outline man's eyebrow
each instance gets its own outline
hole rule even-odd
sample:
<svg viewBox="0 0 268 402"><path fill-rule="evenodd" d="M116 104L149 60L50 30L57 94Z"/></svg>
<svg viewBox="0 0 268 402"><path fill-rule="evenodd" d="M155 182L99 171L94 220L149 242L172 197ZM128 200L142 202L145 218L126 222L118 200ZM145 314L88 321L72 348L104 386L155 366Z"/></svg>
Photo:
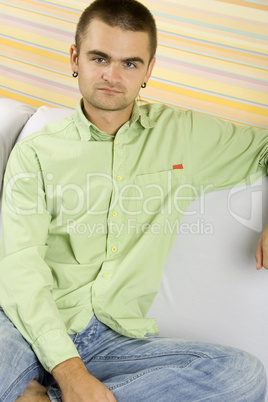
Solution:
<svg viewBox="0 0 268 402"><path fill-rule="evenodd" d="M144 65L145 64L143 59L142 59L139 57L131 57L129 58L123 59L122 61L126 63L127 62L137 62Z"/></svg>
<svg viewBox="0 0 268 402"><path fill-rule="evenodd" d="M113 58L106 53L102 51L95 49L96 50L91 50L87 52L88 55L97 56L101 57L107 60L111 60ZM145 64L144 60L142 58L134 56L135 57L130 57L122 59L122 62L126 63L127 62L137 62L143 65Z"/></svg>
<svg viewBox="0 0 268 402"><path fill-rule="evenodd" d="M109 60L112 59L110 58L112 57L107 54L101 51L97 50L92 50L87 52L88 55L99 56Z"/></svg>

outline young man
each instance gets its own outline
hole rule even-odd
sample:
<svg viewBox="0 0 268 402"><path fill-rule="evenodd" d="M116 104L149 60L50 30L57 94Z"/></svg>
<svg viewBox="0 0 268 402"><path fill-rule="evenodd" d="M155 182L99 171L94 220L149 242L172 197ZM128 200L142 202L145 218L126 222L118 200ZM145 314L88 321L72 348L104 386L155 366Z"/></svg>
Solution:
<svg viewBox="0 0 268 402"><path fill-rule="evenodd" d="M155 320L144 318L157 292L161 279L161 273L174 238L163 232L156 234L150 230L154 222L162 229L165 222L182 216L188 205L186 196L202 184L211 190L231 186L257 172L265 174L267 167L268 133L248 128L236 128L231 124L190 112L185 112L162 105L149 105L139 108L135 101L140 89L149 79L155 62L156 30L154 21L149 11L135 0L96 0L84 12L77 27L76 44L71 46L71 63L74 75L78 77L82 99L73 115L20 142L14 149L6 172L3 208L3 233L0 269L0 347L2 359L0 371L0 401L24 401L61 400L65 402L102 401L195 401L199 400L228 401L265 401L266 377L261 363L254 357L242 351L216 345L158 338ZM257 253L257 268L268 267L266 229L259 243ZM176 190L187 183L180 199Z"/></svg>

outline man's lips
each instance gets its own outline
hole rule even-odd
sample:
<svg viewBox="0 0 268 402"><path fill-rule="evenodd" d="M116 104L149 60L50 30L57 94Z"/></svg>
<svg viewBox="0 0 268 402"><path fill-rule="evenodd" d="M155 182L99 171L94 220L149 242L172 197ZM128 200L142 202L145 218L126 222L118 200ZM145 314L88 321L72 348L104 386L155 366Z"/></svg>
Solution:
<svg viewBox="0 0 268 402"><path fill-rule="evenodd" d="M103 88L98 88L100 91L105 92L109 94L118 94L122 92L115 89L109 88L105 88L105 87Z"/></svg>

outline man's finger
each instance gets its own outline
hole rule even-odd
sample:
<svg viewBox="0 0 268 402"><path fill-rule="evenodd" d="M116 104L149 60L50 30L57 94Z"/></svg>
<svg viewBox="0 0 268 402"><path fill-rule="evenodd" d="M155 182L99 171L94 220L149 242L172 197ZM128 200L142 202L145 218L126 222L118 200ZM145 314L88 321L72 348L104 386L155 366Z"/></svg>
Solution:
<svg viewBox="0 0 268 402"><path fill-rule="evenodd" d="M267 247L265 247L264 249L263 247L262 254L262 266L266 269L268 269L268 256Z"/></svg>
<svg viewBox="0 0 268 402"><path fill-rule="evenodd" d="M256 263L256 269L259 270L261 269L263 265L263 261L262 250L261 240L260 239L257 246L256 255L255 253Z"/></svg>

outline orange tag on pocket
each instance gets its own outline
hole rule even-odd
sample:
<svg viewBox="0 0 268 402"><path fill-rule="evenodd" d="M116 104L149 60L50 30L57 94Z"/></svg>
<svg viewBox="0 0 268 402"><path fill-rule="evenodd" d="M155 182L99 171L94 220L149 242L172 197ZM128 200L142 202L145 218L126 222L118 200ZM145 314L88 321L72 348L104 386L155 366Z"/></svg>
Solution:
<svg viewBox="0 0 268 402"><path fill-rule="evenodd" d="M173 165L173 169L183 169L183 165L181 164L177 164L179 165Z"/></svg>

